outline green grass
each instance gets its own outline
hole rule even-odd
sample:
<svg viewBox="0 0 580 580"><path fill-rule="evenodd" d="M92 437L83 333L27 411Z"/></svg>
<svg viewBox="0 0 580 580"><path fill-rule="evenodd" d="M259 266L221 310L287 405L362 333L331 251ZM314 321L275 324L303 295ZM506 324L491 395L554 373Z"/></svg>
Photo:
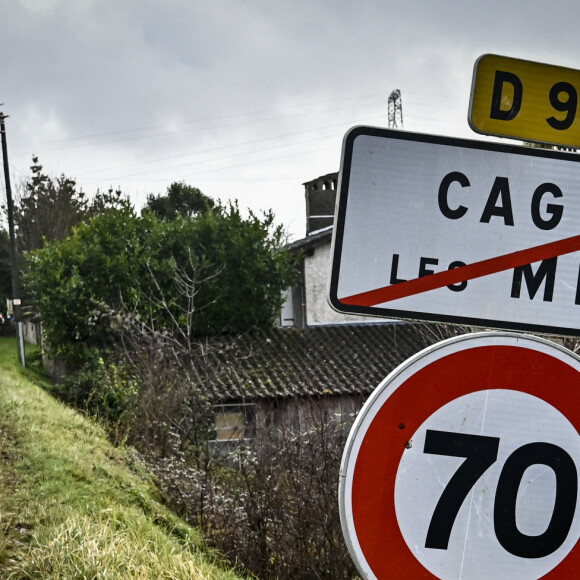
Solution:
<svg viewBox="0 0 580 580"><path fill-rule="evenodd" d="M110 445L103 430L95 423L57 401L38 385L38 380L19 367L14 339L0 339L0 579L142 579L235 580L239 578L213 553L203 546L202 538L189 526L164 507L151 477L132 451L117 449Z"/></svg>

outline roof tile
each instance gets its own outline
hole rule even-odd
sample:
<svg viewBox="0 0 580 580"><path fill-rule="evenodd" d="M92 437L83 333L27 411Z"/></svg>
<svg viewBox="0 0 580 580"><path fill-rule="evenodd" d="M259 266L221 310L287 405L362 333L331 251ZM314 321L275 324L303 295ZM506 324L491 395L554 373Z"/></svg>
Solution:
<svg viewBox="0 0 580 580"><path fill-rule="evenodd" d="M401 323L360 324L308 327L304 329L278 327L245 334L234 338L222 339L209 350L210 365L218 370L217 376L209 382L211 399L222 402L330 394L335 395L368 394L397 366L439 338L423 324Z"/></svg>

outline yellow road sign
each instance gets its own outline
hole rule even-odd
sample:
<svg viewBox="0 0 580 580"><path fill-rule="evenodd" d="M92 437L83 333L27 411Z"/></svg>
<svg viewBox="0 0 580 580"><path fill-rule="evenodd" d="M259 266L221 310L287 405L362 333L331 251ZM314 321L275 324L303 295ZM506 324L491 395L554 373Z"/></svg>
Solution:
<svg viewBox="0 0 580 580"><path fill-rule="evenodd" d="M490 54L486 54L477 59L474 70L468 120L472 129L478 133L574 147L580 146L580 119L578 113L578 92L580 88L580 71L566 68Z"/></svg>

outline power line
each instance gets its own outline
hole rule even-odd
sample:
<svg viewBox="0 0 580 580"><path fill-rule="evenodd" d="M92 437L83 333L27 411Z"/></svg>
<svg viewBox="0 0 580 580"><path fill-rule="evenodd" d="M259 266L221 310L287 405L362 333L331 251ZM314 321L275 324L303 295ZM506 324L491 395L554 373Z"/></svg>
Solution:
<svg viewBox="0 0 580 580"><path fill-rule="evenodd" d="M353 101L373 98L379 95L374 94L342 99L335 99L328 101L295 106L282 112L276 109L246 112L179 122L176 126L182 129L167 129L167 124L152 125L130 129L89 134L45 141L29 144L19 143L19 148L32 146L39 147L57 145L57 147L50 147L51 151L82 147L88 147L98 145L105 145L125 141L155 138L164 135L181 134L187 132L197 131L199 125L209 124L213 128L230 127L247 123L256 124L256 119L250 118L259 115L271 115L266 117L261 117L257 122L266 122L301 115L318 115L321 111L312 110L313 108L325 106L332 103L350 103L330 109L325 108L323 113L336 112L361 105ZM103 141L91 142L78 144L78 141L86 141L103 137L123 136L124 134L129 136ZM379 104L374 99L367 104ZM231 119L241 119L237 122L232 124ZM142 135L134 135L137 133L147 133ZM152 133L148 131L157 131Z"/></svg>
<svg viewBox="0 0 580 580"><path fill-rule="evenodd" d="M140 162L116 167L108 169L100 169L80 174L81 177L96 173L102 173L107 171L124 169L130 167L136 167L144 165L151 166L152 164L186 158L238 147L243 147L259 143L269 142L312 133L317 133L323 130L334 129L347 125L352 125L352 122L345 122L313 128L301 131L232 144L217 147L174 156ZM111 178L112 180L139 176L203 163L210 163L263 152L286 147L292 147L306 143L335 137L335 135L319 136L309 140L287 143L256 149L234 153L217 158L204 159L196 161L187 161L156 169L149 169L134 173L118 175ZM373 116L372 118L358 119L357 122L361 122L372 119L378 118Z"/></svg>

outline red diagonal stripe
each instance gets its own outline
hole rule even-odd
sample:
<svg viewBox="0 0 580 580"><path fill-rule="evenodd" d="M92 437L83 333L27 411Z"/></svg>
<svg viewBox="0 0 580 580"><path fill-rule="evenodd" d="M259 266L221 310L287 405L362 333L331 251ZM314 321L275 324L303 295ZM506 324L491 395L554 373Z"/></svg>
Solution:
<svg viewBox="0 0 580 580"><path fill-rule="evenodd" d="M342 304L361 306L371 306L451 285L529 264L580 250L580 235L572 237L485 260L468 265L418 278L339 299Z"/></svg>

